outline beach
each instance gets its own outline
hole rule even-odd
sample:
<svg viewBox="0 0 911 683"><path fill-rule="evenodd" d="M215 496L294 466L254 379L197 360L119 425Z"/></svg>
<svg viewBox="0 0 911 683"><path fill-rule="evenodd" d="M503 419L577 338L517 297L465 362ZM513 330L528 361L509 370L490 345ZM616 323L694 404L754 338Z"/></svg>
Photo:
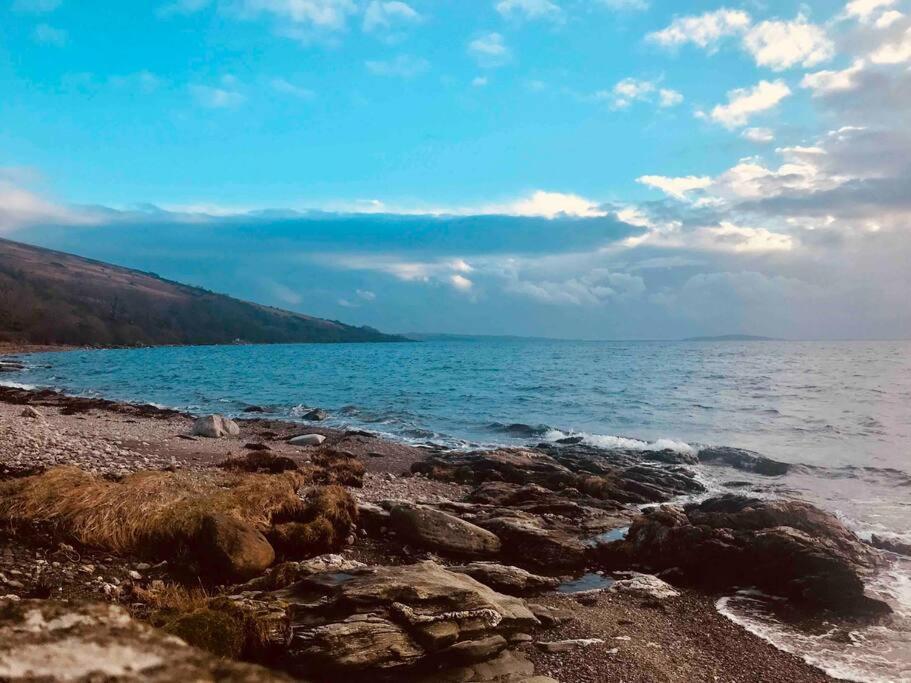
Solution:
<svg viewBox="0 0 911 683"><path fill-rule="evenodd" d="M711 594L684 587L678 596L657 602L638 595L604 591L577 595L549 592L528 600L568 612L568 621L537 631L512 648L534 663L536 674L562 681L660 681L693 680L748 681L818 681L833 680L791 655L783 653L718 614ZM59 394L5 388L0 391L0 462L5 478L40 468L71 465L117 478L145 468L205 473L219 462L251 452L247 445L264 444L271 454L304 463L315 448L292 446L286 439L302 430L302 424L259 419L239 420L240 436L228 439L208 439L192 435L193 418L180 412L97 400L69 398ZM48 539L5 533L0 541L0 591L26 600L32 597L115 603L128 600L131 587L172 580L167 567L84 547L63 549ZM327 437L323 445L346 451L364 465L363 487L350 489L361 504L390 499L432 504L461 502L471 487L411 474L411 466L426 459L429 451L359 433L348 433L314 427L303 430ZM430 559L448 566L458 561L382 534L367 534L362 527L339 552L344 559L372 564L401 565ZM534 644L579 639L600 641L583 648L549 653ZM38 417L23 417L23 406L34 408Z"/></svg>

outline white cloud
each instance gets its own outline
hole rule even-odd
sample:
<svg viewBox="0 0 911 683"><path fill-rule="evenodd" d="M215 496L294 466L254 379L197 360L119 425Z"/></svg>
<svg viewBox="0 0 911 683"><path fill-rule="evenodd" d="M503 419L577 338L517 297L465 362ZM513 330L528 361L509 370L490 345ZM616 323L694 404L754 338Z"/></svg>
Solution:
<svg viewBox="0 0 911 683"><path fill-rule="evenodd" d="M488 85L489 81L487 77L479 76L473 79L471 83L473 87L484 87Z"/></svg>
<svg viewBox="0 0 911 683"><path fill-rule="evenodd" d="M239 107L247 98L233 87L236 82L233 77L227 76L222 78L222 87L202 85L190 85L189 89L191 94L200 105L208 108L225 109Z"/></svg>
<svg viewBox="0 0 911 683"><path fill-rule="evenodd" d="M695 233L696 241L701 243L704 247L737 253L763 253L792 250L795 246L795 239L790 235L772 232L764 228L744 227L727 221L723 221L716 227L705 228Z"/></svg>
<svg viewBox="0 0 911 683"><path fill-rule="evenodd" d="M454 274L450 276L449 281L457 290L466 291L470 290L473 286L473 282L469 279L459 274Z"/></svg>
<svg viewBox="0 0 911 683"><path fill-rule="evenodd" d="M536 191L530 197L524 198L505 204L485 207L479 212L489 214L500 214L522 216L537 216L549 218L555 218L561 215L580 217L594 217L608 215L597 203L578 195L556 192Z"/></svg>
<svg viewBox="0 0 911 683"><path fill-rule="evenodd" d="M712 179L705 176L670 177L657 175L646 175L635 179L638 183L661 190L666 194L674 198L681 200L687 199L688 193L709 187L712 183Z"/></svg>
<svg viewBox="0 0 911 683"><path fill-rule="evenodd" d="M469 43L467 49L469 55L473 57L479 66L486 68L495 68L507 64L511 59L511 53L502 35L496 32L491 32L473 39Z"/></svg>
<svg viewBox="0 0 911 683"><path fill-rule="evenodd" d="M628 77L616 83L612 89L598 91L585 99L609 102L614 109L625 109L637 102L650 102L657 101L658 106L665 108L674 107L683 102L683 95L677 91L667 88L659 88L657 82Z"/></svg>
<svg viewBox="0 0 911 683"><path fill-rule="evenodd" d="M755 143L767 143L772 142L775 138L774 132L770 129L761 127L746 128L741 135L743 138Z"/></svg>
<svg viewBox="0 0 911 683"><path fill-rule="evenodd" d="M425 59L418 57L402 54L390 60L369 60L364 63L366 67L373 75L387 77L412 78L428 71L430 67L430 63Z"/></svg>
<svg viewBox="0 0 911 683"><path fill-rule="evenodd" d="M751 17L747 12L724 8L696 16L676 17L669 26L662 30L648 34L647 40L665 47L674 47L690 43L713 52L723 38L743 33L751 25Z"/></svg>
<svg viewBox="0 0 911 683"><path fill-rule="evenodd" d="M811 67L831 59L835 53L835 46L821 27L807 22L804 16L799 16L795 21L764 21L751 28L744 37L743 43L745 48L754 58L758 66L768 67L775 71L782 71L796 66Z"/></svg>
<svg viewBox="0 0 911 683"><path fill-rule="evenodd" d="M307 100L315 98L315 92L310 89L293 83L284 78L278 77L270 80L270 87L276 92L294 97L300 99Z"/></svg>
<svg viewBox="0 0 911 683"><path fill-rule="evenodd" d="M715 106L708 115L712 120L728 128L733 128L746 125L753 115L773 109L784 99L790 95L791 91L784 81L778 80L771 82L763 80L752 88L737 89L728 93L728 104Z"/></svg>
<svg viewBox="0 0 911 683"><path fill-rule="evenodd" d="M363 300L369 302L376 300L376 294L369 290L356 289L356 294L358 298Z"/></svg>
<svg viewBox="0 0 911 683"><path fill-rule="evenodd" d="M906 15L898 11L894 10L883 12L875 22L875 26L880 29L886 29L895 23L904 19Z"/></svg>
<svg viewBox="0 0 911 683"><path fill-rule="evenodd" d="M898 64L911 61L911 28L908 28L904 34L894 41L886 43L870 54L870 60L875 64L887 65Z"/></svg>
<svg viewBox="0 0 911 683"><path fill-rule="evenodd" d="M495 5L496 10L506 18L519 18L529 20L544 19L554 21L560 21L563 17L562 9L556 4L550 0L499 0Z"/></svg>
<svg viewBox="0 0 911 683"><path fill-rule="evenodd" d="M357 13L359 8L355 0L236 0L229 6L231 12L241 19L253 19L264 16L273 20L276 32L280 35L306 43L344 30L347 26L348 18Z"/></svg>
<svg viewBox="0 0 911 683"><path fill-rule="evenodd" d="M876 15L880 14L885 8L893 6L897 0L851 0L845 7L845 15L849 17L854 18L864 23L871 23Z"/></svg>
<svg viewBox="0 0 911 683"><path fill-rule="evenodd" d="M417 23L421 19L420 14L406 3L395 0L389 1L372 0L366 8L362 25L365 32L371 32L391 30L401 25Z"/></svg>
<svg viewBox="0 0 911 683"><path fill-rule="evenodd" d="M541 303L559 305L594 306L615 301L633 300L641 296L646 290L645 282L640 276L619 272L613 272L605 268L593 268L588 272L565 280L535 279L523 279L514 273L506 284L506 291L533 299Z"/></svg>
<svg viewBox="0 0 911 683"><path fill-rule="evenodd" d="M849 67L843 70L827 70L806 74L801 82L801 87L813 90L813 97L826 95L837 92L843 92L855 89L858 85L858 76L863 71L865 64L862 59L858 59Z"/></svg>
<svg viewBox="0 0 911 683"><path fill-rule="evenodd" d="M58 8L62 4L62 0L14 0L11 7L14 12L37 14L44 14L52 12Z"/></svg>
<svg viewBox="0 0 911 683"><path fill-rule="evenodd" d="M683 95L679 92L672 89L660 89L659 94L659 105L664 108L673 107L682 103L684 99Z"/></svg>
<svg viewBox="0 0 911 683"><path fill-rule="evenodd" d="M91 223L94 219L90 212L60 205L43 197L37 193L25 188L22 183L33 179L34 174L27 170L12 168L0 168L0 233L8 233L37 224L52 224L75 225Z"/></svg>
<svg viewBox="0 0 911 683"><path fill-rule="evenodd" d="M33 38L37 43L59 47L65 46L68 41L68 34L66 30L54 27L45 23L41 23L36 26L32 34Z"/></svg>

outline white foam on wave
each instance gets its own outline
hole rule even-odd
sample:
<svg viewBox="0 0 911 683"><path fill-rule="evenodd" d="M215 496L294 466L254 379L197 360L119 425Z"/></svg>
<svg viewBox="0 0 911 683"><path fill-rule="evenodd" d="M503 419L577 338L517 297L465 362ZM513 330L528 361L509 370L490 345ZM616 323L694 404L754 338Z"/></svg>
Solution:
<svg viewBox="0 0 911 683"><path fill-rule="evenodd" d="M685 442L663 438L652 442L626 437L583 433L568 433L553 429L544 434L544 438L550 442L569 437L581 437L584 444L606 449L624 449L638 451L653 451L670 450L681 453L692 455L698 453L697 449Z"/></svg>
<svg viewBox="0 0 911 683"><path fill-rule="evenodd" d="M5 380L0 381L0 386L19 389L32 391L37 389L38 387L34 385Z"/></svg>
<svg viewBox="0 0 911 683"><path fill-rule="evenodd" d="M782 623L775 619L764 606L769 597L755 591L739 591L736 595L723 597L716 601L716 609L728 619L781 650L798 656L811 665L838 679L863 683L911 683L911 621L900 605L889 601L897 611L888 623L855 628L849 631L845 639L843 631L835 626L827 632L816 634L805 633ZM906 592L911 584L911 574L901 571L884 573L877 578L878 582L890 585L889 594L896 596L895 589Z"/></svg>

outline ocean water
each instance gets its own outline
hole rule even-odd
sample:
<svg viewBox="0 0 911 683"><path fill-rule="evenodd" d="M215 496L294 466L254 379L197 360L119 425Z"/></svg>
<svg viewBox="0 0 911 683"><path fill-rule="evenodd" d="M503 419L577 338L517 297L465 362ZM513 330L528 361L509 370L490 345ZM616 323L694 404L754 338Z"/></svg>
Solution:
<svg viewBox="0 0 911 683"><path fill-rule="evenodd" d="M911 342L576 342L494 339L475 341L433 341L408 344L234 346L82 351L28 356L28 370L0 377L2 382L59 388L71 393L153 403L199 412L239 414L250 405L263 406L271 416L295 419L314 406L330 412L329 425L367 429L410 442L436 442L459 448L499 444L528 444L575 434L602 448L675 449L697 452L706 445L744 448L797 466L784 476L768 478L723 467L700 466L700 476L713 492L735 490L763 496L790 496L807 499L836 513L862 537L875 533L911 542ZM737 623L842 678L861 681L911 681L911 562L897 558L873 583L870 590L891 603L897 613L890 623L845 631L834 624L830 632L803 634L774 620L767 599L746 591L719 601L719 609Z"/></svg>

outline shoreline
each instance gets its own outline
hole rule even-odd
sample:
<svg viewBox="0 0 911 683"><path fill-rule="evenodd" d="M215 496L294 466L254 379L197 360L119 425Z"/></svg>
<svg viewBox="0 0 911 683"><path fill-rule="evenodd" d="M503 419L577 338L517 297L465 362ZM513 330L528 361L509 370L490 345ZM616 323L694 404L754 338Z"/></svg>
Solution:
<svg viewBox="0 0 911 683"><path fill-rule="evenodd" d="M227 458L243 455L247 443L266 444L272 454L306 461L309 450L290 446L285 439L303 431L326 436L326 444L349 453L366 468L362 489L351 489L362 503L391 498L409 501L456 504L469 490L463 485L410 475L410 467L435 451L414 447L354 431L346 432L298 423L252 417L238 420L242 430L240 439L206 439L189 436L193 418L183 412L106 400L69 397L54 391L1 388L0 393L0 473L38 466L75 465L117 477L138 469L173 469L203 473ZM606 646L551 655L533 647L521 647L540 675L549 675L560 681L600 681L605 676L630 681L697 679L817 681L835 680L791 654L783 652L720 615L715 608L713 595L683 588L681 597L656 606L630 596L603 593L584 606L574 594L546 593L535 602L575 612L581 617L547 631L546 639L597 638ZM361 537L341 551L342 557L374 564L399 564L426 559L449 562L448 558L383 539ZM15 576L23 598L38 588L28 582L28 553L4 533L0 541L0 577ZM107 599L95 578L72 568L59 574L60 593L72 599ZM137 561L89 549L81 549L80 567L90 560L109 574L129 576ZM40 420L27 420L18 414L26 404L41 412ZM24 432L43 432L44 439L34 439ZM143 578L168 579L167 571ZM32 552L42 554L40 541Z"/></svg>

